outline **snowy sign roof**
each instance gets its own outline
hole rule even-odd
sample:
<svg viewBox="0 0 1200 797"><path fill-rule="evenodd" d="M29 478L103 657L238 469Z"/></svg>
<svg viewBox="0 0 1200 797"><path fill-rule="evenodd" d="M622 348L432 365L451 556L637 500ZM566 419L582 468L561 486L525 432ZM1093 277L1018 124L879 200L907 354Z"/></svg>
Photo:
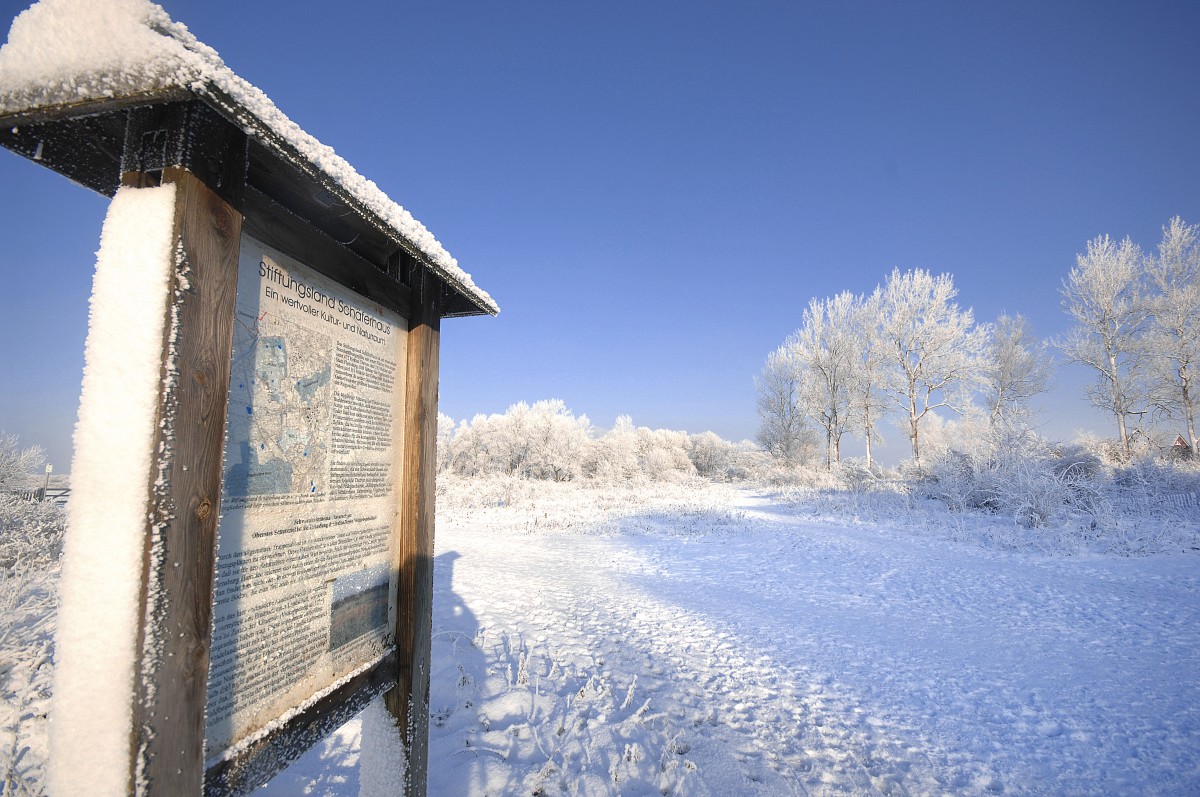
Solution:
<svg viewBox="0 0 1200 797"><path fill-rule="evenodd" d="M446 315L497 314L498 307L424 226L334 152L297 126L260 90L232 72L214 50L196 39L185 26L172 20L163 8L146 0L41 0L14 19L6 45L0 48L0 116L4 145L42 161L44 140L20 136L23 127L70 119L88 128L88 140L124 135L103 117L113 111L198 97L244 131L251 139L248 182L280 183L280 170L298 172L297 178L320 189L307 200L287 208L306 218L306 208L328 209L337 204L355 211L345 236L326 230L340 240L362 241L348 247L376 261L385 249L403 250L436 273L457 295L458 301ZM120 160L104 143L84 147L79 136L71 140L73 155L48 156L47 165L88 186L110 194L115 190L119 169L98 171L88 160Z"/></svg>

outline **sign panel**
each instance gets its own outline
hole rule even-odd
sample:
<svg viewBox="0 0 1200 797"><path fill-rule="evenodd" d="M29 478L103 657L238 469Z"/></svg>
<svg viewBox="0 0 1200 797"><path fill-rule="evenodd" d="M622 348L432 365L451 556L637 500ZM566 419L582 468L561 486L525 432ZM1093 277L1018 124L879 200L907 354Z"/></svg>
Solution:
<svg viewBox="0 0 1200 797"><path fill-rule="evenodd" d="M217 755L362 666L376 661L391 643L388 634L394 623L396 585L389 580L398 515L407 321L248 236L243 236L240 254L215 585L211 658L207 697L206 758Z"/></svg>

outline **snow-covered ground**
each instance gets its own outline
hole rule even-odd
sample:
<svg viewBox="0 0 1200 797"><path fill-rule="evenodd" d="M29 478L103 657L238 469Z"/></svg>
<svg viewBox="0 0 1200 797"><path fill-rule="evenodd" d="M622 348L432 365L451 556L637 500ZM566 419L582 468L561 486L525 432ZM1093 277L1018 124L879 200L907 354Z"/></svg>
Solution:
<svg viewBox="0 0 1200 797"><path fill-rule="evenodd" d="M436 560L430 772L430 795L1069 794L1200 794L1200 553L1193 546L1141 557L1012 551L979 542L999 538L971 516L957 516L943 529L922 529L919 517L878 513L869 520L839 520L752 490L693 486L688 493L631 499L550 485L543 488L512 487L489 508L440 510ZM263 789L263 795L357 795L362 722L354 720Z"/></svg>

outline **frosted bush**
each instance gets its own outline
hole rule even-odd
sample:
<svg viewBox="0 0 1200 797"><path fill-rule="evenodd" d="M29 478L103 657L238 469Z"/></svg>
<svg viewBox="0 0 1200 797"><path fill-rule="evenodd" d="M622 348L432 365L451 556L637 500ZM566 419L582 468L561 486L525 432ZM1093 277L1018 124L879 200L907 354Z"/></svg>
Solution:
<svg viewBox="0 0 1200 797"><path fill-rule="evenodd" d="M1102 478L1105 473L1105 466L1100 457L1080 443L1072 443L1059 446L1050 453L1048 458L1054 471L1060 474L1072 473L1074 477L1094 480Z"/></svg>
<svg viewBox="0 0 1200 797"><path fill-rule="evenodd" d="M1096 510L1096 480L1104 478L1104 469L1097 457L1081 445L1052 446L1033 432L1026 424L1001 421L979 431L970 447L949 449L930 469L930 492L955 512L982 511L1010 517L1022 528L1041 528L1065 522L1073 513L1088 515Z"/></svg>
<svg viewBox="0 0 1200 797"><path fill-rule="evenodd" d="M1113 482L1116 487L1133 490L1140 490L1152 494L1200 492L1200 472L1187 465L1175 464L1153 459L1148 458L1136 460L1125 466L1113 470Z"/></svg>
<svg viewBox="0 0 1200 797"><path fill-rule="evenodd" d="M1115 467L1124 464L1127 460L1123 445L1119 439L1109 438L1103 438L1090 433L1084 433L1077 436L1075 446L1083 449L1100 461L1104 466Z"/></svg>
<svg viewBox="0 0 1200 797"><path fill-rule="evenodd" d="M45 568L56 562L61 552L65 519L63 510L51 502L29 501L15 495L0 495L0 572L10 573L20 569Z"/></svg>
<svg viewBox="0 0 1200 797"><path fill-rule="evenodd" d="M29 501L14 493L37 486L35 471L44 461L40 447L21 448L16 436L0 436L0 795L41 795L44 791L46 727L51 684L54 624L57 598L58 564L65 524L64 511L53 503Z"/></svg>
<svg viewBox="0 0 1200 797"><path fill-rule="evenodd" d="M841 487L855 493L863 493L872 489L877 481L877 476L867 465L866 461L861 459L847 459L840 463L835 469L836 476Z"/></svg>
<svg viewBox="0 0 1200 797"><path fill-rule="evenodd" d="M41 466L44 460L44 451L36 446L21 448L17 436L0 434L0 493L16 492L32 488L36 483L35 470Z"/></svg>
<svg viewBox="0 0 1200 797"><path fill-rule="evenodd" d="M693 435L687 440L686 447L687 454L696 472L703 477L728 480L731 470L735 467L736 447L720 438L711 431L698 435Z"/></svg>
<svg viewBox="0 0 1200 797"><path fill-rule="evenodd" d="M44 569L56 562L61 551L65 519L63 511L53 503L25 500L19 491L26 491L38 482L34 472L43 464L43 450L37 446L21 448L16 435L0 436L0 572L10 574L19 570Z"/></svg>
<svg viewBox="0 0 1200 797"><path fill-rule="evenodd" d="M631 484L646 480L681 481L696 474L696 469L688 455L689 436L685 433L667 430L651 430L645 427L635 427L628 416L620 416L612 430L592 442L587 449L582 466L585 476L597 482L607 484Z"/></svg>
<svg viewBox="0 0 1200 797"><path fill-rule="evenodd" d="M1099 499L1109 512L1105 526L1122 536L1122 545L1132 552L1142 552L1193 545L1190 541L1200 509L1200 475L1191 463L1177 463L1141 458L1125 466L1114 469L1110 484Z"/></svg>
<svg viewBox="0 0 1200 797"><path fill-rule="evenodd" d="M936 484L936 493L953 510L959 511L982 507L983 501L981 479L973 459L965 453L951 450L940 458L930 471L933 480Z"/></svg>
<svg viewBox="0 0 1200 797"><path fill-rule="evenodd" d="M768 455L767 462L758 462L749 475L749 480L765 489L775 491L785 491L801 484L800 472L797 467L782 460Z"/></svg>
<svg viewBox="0 0 1200 797"><path fill-rule="evenodd" d="M896 473L884 471L876 465L868 469L864 459L850 458L827 469L823 465L794 468L767 474L758 481L760 488L772 492L778 500L814 517L831 516L858 522L868 522L896 517L912 510L914 497L913 484L899 478Z"/></svg>
<svg viewBox="0 0 1200 797"><path fill-rule="evenodd" d="M0 573L0 795L41 795L44 790L46 755L47 717L51 692L54 625L58 574L57 563L45 568L22 567Z"/></svg>
<svg viewBox="0 0 1200 797"><path fill-rule="evenodd" d="M1027 528L1041 528L1065 521L1072 512L1092 516L1099 510L1096 499L1099 494L1087 462L1077 463L1018 449L1007 451L1000 449L989 458L977 458L960 451L950 451L932 469L934 492L951 510L960 512L978 510L1011 516L1018 525Z"/></svg>
<svg viewBox="0 0 1200 797"><path fill-rule="evenodd" d="M752 445L728 443L711 433L693 436L684 432L636 427L628 416L619 417L610 431L597 437L587 416L576 416L558 399L528 404L519 401L500 414L478 415L454 428L452 420L442 414L438 419L437 464L438 472L467 477L502 475L557 482L569 482L585 479L602 484L634 485L649 481L684 482L698 474L715 480L728 481L748 476L760 463L762 456Z"/></svg>
<svg viewBox="0 0 1200 797"><path fill-rule="evenodd" d="M899 478L911 484L916 485L930 480L932 471L910 459L906 459L897 467Z"/></svg>
<svg viewBox="0 0 1200 797"><path fill-rule="evenodd" d="M1027 528L1043 528L1060 519L1072 504L1073 491L1069 474L1059 475L1042 462L1024 461L1009 469L1004 478L996 481L991 489L997 508L1010 511L1018 525Z"/></svg>
<svg viewBox="0 0 1200 797"><path fill-rule="evenodd" d="M45 761L46 719L50 695L59 555L63 536L63 511L51 503L27 501L11 496L0 496L0 785L0 795L38 795L43 792Z"/></svg>
<svg viewBox="0 0 1200 797"><path fill-rule="evenodd" d="M497 474L463 477L452 472L438 475L437 486L438 513L448 512L454 515L472 514L484 509L500 507L511 508L521 503L527 497L530 481L516 476Z"/></svg>
<svg viewBox="0 0 1200 797"><path fill-rule="evenodd" d="M539 401L531 406L523 402L513 405L504 414L478 415L469 422L464 421L453 434L448 433L446 421L439 418L439 462L460 475L471 476L489 473L498 473L567 482L580 476L580 464L591 435L591 426L586 416L575 417L560 400Z"/></svg>

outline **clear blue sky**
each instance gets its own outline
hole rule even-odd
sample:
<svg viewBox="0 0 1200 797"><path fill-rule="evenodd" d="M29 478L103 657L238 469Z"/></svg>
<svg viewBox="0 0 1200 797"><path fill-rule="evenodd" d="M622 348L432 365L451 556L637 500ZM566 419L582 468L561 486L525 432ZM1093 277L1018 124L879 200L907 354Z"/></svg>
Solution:
<svg viewBox="0 0 1200 797"><path fill-rule="evenodd" d="M443 326L442 410L458 419L552 396L604 427L625 412L638 424L751 438L756 430L752 380L767 353L795 328L809 297L871 290L894 267L949 272L979 320L1020 311L1045 338L1066 329L1057 289L1088 239L1104 232L1152 247L1172 214L1200 223L1200 3L937 3L461 2L437 3L168 0L163 6L292 117L423 221L502 307L501 317L448 320ZM6 307L0 315L0 428L46 447L55 466L65 470L79 384L91 269L107 200L6 151L0 153L0 284ZM1111 423L1084 403L1081 370L1063 368L1056 392L1044 400L1047 434L1065 437L1081 426L1108 433ZM1 28L27 4L0 0ZM889 448L902 454L904 438L893 431Z"/></svg>

